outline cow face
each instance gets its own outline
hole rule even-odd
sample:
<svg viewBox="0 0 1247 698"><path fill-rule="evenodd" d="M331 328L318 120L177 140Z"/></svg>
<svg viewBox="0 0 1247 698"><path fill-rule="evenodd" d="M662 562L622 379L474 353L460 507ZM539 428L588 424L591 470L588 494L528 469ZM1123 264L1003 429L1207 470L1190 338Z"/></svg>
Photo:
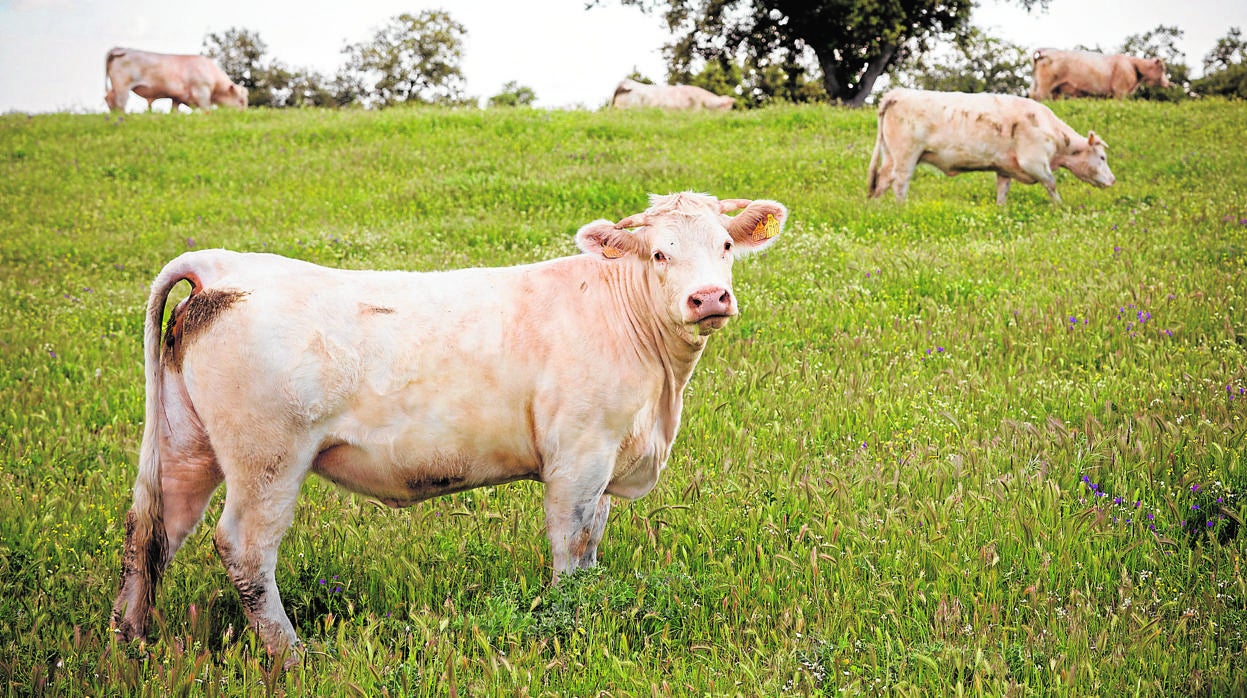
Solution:
<svg viewBox="0 0 1247 698"><path fill-rule="evenodd" d="M1108 165L1106 156L1107 144L1092 131L1088 133L1087 146L1074 146L1063 164L1068 169L1081 180L1102 188L1110 186L1115 183L1115 178Z"/></svg>
<svg viewBox="0 0 1247 698"><path fill-rule="evenodd" d="M223 99L218 103L224 106L234 107L240 109L245 109L248 103L248 91L246 87L237 84L231 83L224 93Z"/></svg>
<svg viewBox="0 0 1247 698"><path fill-rule="evenodd" d="M652 304L665 320L688 336L704 336L722 328L739 310L732 289L732 265L735 258L770 245L781 231L786 217L786 209L774 201L720 200L705 195L685 193L652 198L652 205L646 212L627 217L616 225L602 219L580 228L576 242L585 253L597 255L610 262L631 265L644 275ZM742 212L734 216L725 215L742 208Z"/></svg>
<svg viewBox="0 0 1247 698"><path fill-rule="evenodd" d="M1141 80L1146 83L1161 88L1166 88L1170 87L1170 83L1167 77L1166 70L1162 59L1158 58L1152 58L1135 63Z"/></svg>

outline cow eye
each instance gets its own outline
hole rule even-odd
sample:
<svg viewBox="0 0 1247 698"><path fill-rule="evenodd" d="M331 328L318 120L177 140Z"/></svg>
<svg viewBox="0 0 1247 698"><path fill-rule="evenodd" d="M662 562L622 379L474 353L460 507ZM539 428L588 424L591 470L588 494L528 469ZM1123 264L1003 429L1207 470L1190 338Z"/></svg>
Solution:
<svg viewBox="0 0 1247 698"><path fill-rule="evenodd" d="M659 263L666 262L668 258L662 251L655 251L653 254L654 261Z"/></svg>
<svg viewBox="0 0 1247 698"><path fill-rule="evenodd" d="M730 241L725 241L724 246L724 251L726 252L731 251L731 250L733 246L732 242L729 240Z"/></svg>

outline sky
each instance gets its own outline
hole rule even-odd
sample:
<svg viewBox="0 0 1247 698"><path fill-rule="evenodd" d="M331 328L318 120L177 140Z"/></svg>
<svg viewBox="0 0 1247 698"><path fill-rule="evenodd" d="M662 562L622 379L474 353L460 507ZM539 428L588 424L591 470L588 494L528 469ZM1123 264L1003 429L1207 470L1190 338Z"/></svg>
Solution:
<svg viewBox="0 0 1247 698"><path fill-rule="evenodd" d="M399 13L443 8L467 30L462 65L468 95L484 98L497 94L509 80L533 88L540 108L599 107L608 101L616 83L635 69L658 82L666 80L661 48L669 39L662 18L609 0L590 10L584 0L432 0L355 0L348 2L317 0L220 0L181 3L167 0L0 0L0 112L104 111L104 56L114 45L168 53L200 53L205 35L236 27L257 32L268 48L268 56L292 67L310 68L331 76L343 62L342 47L370 39L377 28ZM1186 32L1181 47L1195 76L1200 75L1202 58L1231 26L1247 27L1247 0L1051 0L1048 12L1025 13L1015 2L980 0L973 20L993 35L1027 47L1118 46L1127 35L1145 32L1160 24L1175 25ZM132 95L129 110L142 108L146 102Z"/></svg>

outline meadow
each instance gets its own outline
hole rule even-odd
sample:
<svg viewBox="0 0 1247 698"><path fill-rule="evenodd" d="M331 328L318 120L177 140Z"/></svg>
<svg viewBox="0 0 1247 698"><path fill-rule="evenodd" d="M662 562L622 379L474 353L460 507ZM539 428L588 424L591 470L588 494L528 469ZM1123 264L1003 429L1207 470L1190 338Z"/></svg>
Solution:
<svg viewBox="0 0 1247 698"><path fill-rule="evenodd" d="M1247 105L1195 99L1178 104L1080 101L1052 105L1074 129L1102 134L1118 184L1100 191L1061 173L1062 206L1051 206L1042 187L1014 186L1006 207L996 207L992 174L943 175L920 167L905 205L866 199L864 180L876 130L873 111L807 106L718 114L512 110L262 111L184 115L0 115L0 690L9 695L550 695L1208 695L1247 694L1247 505ZM712 338L686 393L682 429L658 488L638 502L616 501L597 567L552 585L538 482L486 488L392 510L310 478L281 551L277 584L309 654L299 668L281 672L257 644L211 542L222 493L166 573L148 643L118 644L107 628L143 423L142 320L149 282L164 263L184 250L214 247L275 252L336 267L425 270L515 264L575 253L574 231L593 218L618 219L644 209L648 192L689 191L781 201L791 209L789 227L774 246L735 265L741 316Z"/></svg>

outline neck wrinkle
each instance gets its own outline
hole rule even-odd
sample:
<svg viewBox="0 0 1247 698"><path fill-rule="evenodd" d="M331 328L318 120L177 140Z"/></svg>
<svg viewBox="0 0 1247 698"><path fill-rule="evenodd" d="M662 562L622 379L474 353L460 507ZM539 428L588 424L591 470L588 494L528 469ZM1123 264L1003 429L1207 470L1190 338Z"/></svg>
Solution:
<svg viewBox="0 0 1247 698"><path fill-rule="evenodd" d="M682 401L682 393L698 361L706 343L706 337L690 335L682 328L672 328L666 318L666 309L654 307L652 290L645 274L637 272L635 265L610 263L605 266L611 296L618 318L617 329L643 364L657 363L663 370L662 402L665 414L662 420L668 441L673 440L679 423Z"/></svg>

